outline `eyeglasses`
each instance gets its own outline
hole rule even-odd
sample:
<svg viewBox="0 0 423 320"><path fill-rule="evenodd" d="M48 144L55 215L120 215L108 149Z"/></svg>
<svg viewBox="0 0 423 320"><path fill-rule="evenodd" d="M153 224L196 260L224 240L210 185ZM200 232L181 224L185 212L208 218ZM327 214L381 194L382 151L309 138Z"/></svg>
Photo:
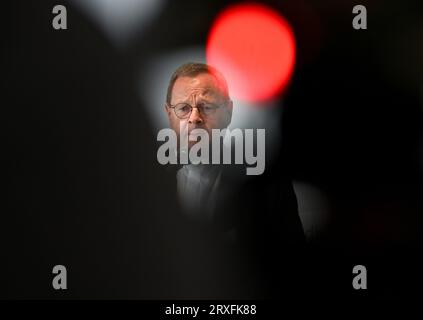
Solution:
<svg viewBox="0 0 423 320"><path fill-rule="evenodd" d="M210 103L201 103L194 107L187 103L179 103L175 105L166 104L169 108L173 108L174 111L176 116L181 119L185 119L190 117L193 108L197 108L200 113L204 116L209 116L215 113L218 108L221 106Z"/></svg>

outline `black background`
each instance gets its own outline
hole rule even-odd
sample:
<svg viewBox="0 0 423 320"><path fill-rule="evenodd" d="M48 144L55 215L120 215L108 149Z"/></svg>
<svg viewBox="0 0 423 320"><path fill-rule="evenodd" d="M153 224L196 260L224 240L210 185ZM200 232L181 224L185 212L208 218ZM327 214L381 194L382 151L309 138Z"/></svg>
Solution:
<svg viewBox="0 0 423 320"><path fill-rule="evenodd" d="M0 298L138 298L142 299L221 298L254 298L256 293L225 285L221 274L212 268L214 253L201 253L204 244L189 224L180 223L172 182L156 162L155 134L135 90L139 72L157 54L190 45L205 44L208 30L216 14L232 1L169 1L161 13L140 36L123 50L116 50L90 20L67 2L69 30L56 31L51 27L52 11L55 1L5 1L2 5L2 65L3 172L5 189L1 212L0 231L1 264ZM294 180L311 183L325 191L330 201L330 226L321 237L282 263L289 268L275 278L275 296L350 298L397 297L411 296L421 288L420 236L423 208L422 172L422 49L421 38L422 1L364 1L368 11L368 30L354 30L351 25L353 1L263 1L281 12L292 24L297 40L297 66L284 103L283 134L280 162L266 169L269 182L278 174L278 165L283 166ZM69 290L56 292L51 286L52 267L59 263L68 267ZM354 291L351 285L353 265L364 264L368 271L368 291ZM313 22L304 10L304 3L314 8L325 30L315 34ZM398 64L403 73L389 74L390 65ZM258 200L267 195L257 193Z"/></svg>

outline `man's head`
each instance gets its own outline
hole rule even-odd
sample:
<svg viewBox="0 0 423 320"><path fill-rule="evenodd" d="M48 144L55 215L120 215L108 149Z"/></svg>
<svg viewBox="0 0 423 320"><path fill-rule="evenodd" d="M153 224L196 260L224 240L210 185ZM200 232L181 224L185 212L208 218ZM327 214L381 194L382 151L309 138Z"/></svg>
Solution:
<svg viewBox="0 0 423 320"><path fill-rule="evenodd" d="M230 124L232 115L232 104L228 92L227 84L221 73L214 68L205 64L199 63L188 63L181 66L175 71L170 80L168 88L165 108L169 119L170 127L180 135L180 126L188 130L188 134L194 129L200 128L206 130L211 138L211 129L224 129ZM189 146L195 145L195 141L190 141Z"/></svg>

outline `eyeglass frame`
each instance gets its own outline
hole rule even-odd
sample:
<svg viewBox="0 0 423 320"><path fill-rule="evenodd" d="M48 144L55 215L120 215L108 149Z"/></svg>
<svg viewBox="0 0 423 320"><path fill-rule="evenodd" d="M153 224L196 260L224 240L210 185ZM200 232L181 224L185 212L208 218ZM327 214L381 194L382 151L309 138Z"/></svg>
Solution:
<svg viewBox="0 0 423 320"><path fill-rule="evenodd" d="M180 102L173 105L166 103L166 106L169 108L173 109L175 116L179 119L187 119L191 116L193 108L197 108L202 115L206 117L211 115L207 115L203 113L205 112L201 112L198 106L193 106L190 104L186 102ZM177 115L176 112L175 107L180 104L184 104L190 106L191 108L190 112L186 115L188 116L182 118ZM227 104L229 100L227 101L226 101L221 105L216 104L208 102L205 102L205 104L213 105L215 107L213 114L217 109L221 108Z"/></svg>

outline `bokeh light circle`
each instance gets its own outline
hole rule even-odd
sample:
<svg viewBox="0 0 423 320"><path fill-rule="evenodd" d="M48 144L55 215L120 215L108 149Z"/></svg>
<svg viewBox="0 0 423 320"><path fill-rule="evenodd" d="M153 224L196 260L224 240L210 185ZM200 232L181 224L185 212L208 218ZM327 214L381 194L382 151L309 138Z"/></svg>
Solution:
<svg viewBox="0 0 423 320"><path fill-rule="evenodd" d="M210 30L207 43L206 52L207 63L215 67L223 73L228 82L231 95L238 99L251 102L257 102L269 100L280 94L285 88L289 81L293 71L295 62L295 40L293 32L289 24L280 14L268 7L257 4L240 4L229 7L217 16Z"/></svg>

